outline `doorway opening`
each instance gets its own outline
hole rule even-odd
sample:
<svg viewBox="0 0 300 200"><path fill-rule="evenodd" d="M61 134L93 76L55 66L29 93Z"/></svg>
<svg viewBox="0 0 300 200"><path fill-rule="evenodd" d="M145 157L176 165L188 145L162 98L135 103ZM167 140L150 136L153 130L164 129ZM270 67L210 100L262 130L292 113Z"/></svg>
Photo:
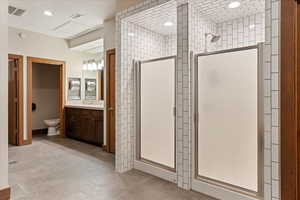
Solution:
<svg viewBox="0 0 300 200"><path fill-rule="evenodd" d="M23 138L23 56L9 54L8 57L9 77L8 82L9 80L8 87L8 141L10 145L14 145L18 146L26 143Z"/></svg>
<svg viewBox="0 0 300 200"><path fill-rule="evenodd" d="M39 124L44 124L47 119L42 118L38 117L40 122L36 122L33 128L33 114L38 108L47 107L49 108L49 105L37 105L37 103L33 101L33 91L34 89L33 84L36 80L34 79L33 74L35 73L34 68L39 68L45 66L50 67L48 71L52 74L56 73L53 69L57 68L57 72L58 74L56 83L58 87L57 88L57 104L53 103L54 107L56 104L57 111L57 115L59 119L59 127L52 127L57 129L57 134L64 136L64 109L65 101L64 96L65 74L64 76L65 70L65 62L63 61L52 60L48 59L28 57L27 64L28 62L27 81L28 79L27 90L27 98L28 112L27 116L28 120L28 141L30 144L32 143L33 129L37 130L39 132L44 130L38 128ZM53 85L45 83L45 84L52 87ZM52 120L56 116L48 118ZM54 115L52 112L48 115ZM35 72L42 71L39 69ZM48 129L48 135L49 133L49 127ZM51 67L53 67L52 69L51 71Z"/></svg>

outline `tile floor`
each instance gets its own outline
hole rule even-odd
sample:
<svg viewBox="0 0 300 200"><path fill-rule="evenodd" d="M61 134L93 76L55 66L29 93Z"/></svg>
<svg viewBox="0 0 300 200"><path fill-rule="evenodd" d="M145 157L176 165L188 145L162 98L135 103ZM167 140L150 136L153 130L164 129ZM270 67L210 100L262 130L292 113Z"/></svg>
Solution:
<svg viewBox="0 0 300 200"><path fill-rule="evenodd" d="M32 145L21 147L9 146L9 183L12 189L12 200L149 200L213 200L213 199L195 192L182 190L176 187L176 185L144 173L134 170L124 174L119 174L114 172L114 156L104 152L98 147L65 138L55 137L38 136L34 138Z"/></svg>

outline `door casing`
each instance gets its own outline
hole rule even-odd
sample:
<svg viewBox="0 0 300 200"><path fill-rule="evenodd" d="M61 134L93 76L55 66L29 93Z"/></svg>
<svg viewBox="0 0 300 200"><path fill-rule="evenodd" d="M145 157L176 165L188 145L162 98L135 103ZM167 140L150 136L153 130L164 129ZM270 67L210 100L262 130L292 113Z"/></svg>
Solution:
<svg viewBox="0 0 300 200"><path fill-rule="evenodd" d="M10 54L8 55L8 59L10 59L15 60L18 66L17 67L17 86L18 100L17 98L18 106L17 110L18 109L16 119L18 123L18 128L16 142L14 145L16 145L20 146L26 144L25 140L24 142L23 129L24 125L23 116L24 111L23 108L24 107L23 102L23 90L24 92L23 83L23 56L20 55ZM10 113L8 116L9 117L13 117Z"/></svg>
<svg viewBox="0 0 300 200"><path fill-rule="evenodd" d="M28 132L27 143L30 144L32 143L32 71L33 63L46 64L59 66L59 102L60 122L60 134L61 136L65 136L65 120L64 116L65 94L65 67L66 65L64 61L60 61L48 59L40 58L28 57L27 60L27 128Z"/></svg>
<svg viewBox="0 0 300 200"><path fill-rule="evenodd" d="M107 77L106 84L106 133L106 151L111 153L115 153L116 143L116 123L115 119L116 105L116 100L115 96L116 92L116 64L115 55L116 57L115 49L112 49L107 51L106 56L106 61L107 63L106 68L107 72L106 77Z"/></svg>
<svg viewBox="0 0 300 200"><path fill-rule="evenodd" d="M300 11L299 0L281 0L281 28L280 61L281 65L280 78L280 136L281 162L280 160L281 172L281 196L282 200L298 200L300 197L299 193L300 185L300 161L299 157L300 153L300 139L299 135L300 127L300 54Z"/></svg>

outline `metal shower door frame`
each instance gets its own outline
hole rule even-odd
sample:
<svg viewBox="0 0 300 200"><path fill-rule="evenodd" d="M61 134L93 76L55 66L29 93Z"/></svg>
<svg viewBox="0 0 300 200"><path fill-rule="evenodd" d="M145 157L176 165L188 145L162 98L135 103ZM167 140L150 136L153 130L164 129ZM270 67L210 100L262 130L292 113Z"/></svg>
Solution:
<svg viewBox="0 0 300 200"><path fill-rule="evenodd" d="M199 181L208 184L212 186L239 193L250 197L261 198L264 194L264 130L264 105L263 66L263 43L259 43L261 44L250 46L244 47L218 51L195 54L194 57L191 54L191 60L194 64L193 69L194 77L193 75L194 95L193 102L194 110L194 117L193 150L193 178L192 182ZM244 188L220 181L207 177L198 174L198 124L199 120L198 99L198 58L204 56L228 53L248 50L257 49L257 88L257 122L258 128L257 133L258 149L257 154L258 152L258 175L257 173L258 181L258 192L249 190Z"/></svg>
<svg viewBox="0 0 300 200"><path fill-rule="evenodd" d="M176 90L177 80L176 76L177 66L177 57L175 56L167 56L169 57L164 57L153 59L141 61L134 60L133 63L135 74L135 80L136 86L135 84L136 93L135 97L136 105L136 138L135 145L136 143L135 154L135 159L149 165L156 167L173 172L176 172ZM160 61L164 60L168 60L170 59L174 59L175 63L174 70L174 78L175 76L174 83L174 103L173 107L174 127L174 168L169 167L151 160L146 159L141 156L141 77L142 69L141 65L144 63L148 63Z"/></svg>

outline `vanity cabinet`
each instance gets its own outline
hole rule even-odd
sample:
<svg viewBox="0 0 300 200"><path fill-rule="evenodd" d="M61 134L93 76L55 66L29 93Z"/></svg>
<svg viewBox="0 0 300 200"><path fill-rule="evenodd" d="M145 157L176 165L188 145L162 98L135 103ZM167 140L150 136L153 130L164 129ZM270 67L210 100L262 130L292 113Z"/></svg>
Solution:
<svg viewBox="0 0 300 200"><path fill-rule="evenodd" d="M77 108L67 108L69 107L65 108L65 132L67 137L83 141L100 146L104 145L103 144L103 138L104 132L103 128L104 118L103 110L97 110Z"/></svg>

